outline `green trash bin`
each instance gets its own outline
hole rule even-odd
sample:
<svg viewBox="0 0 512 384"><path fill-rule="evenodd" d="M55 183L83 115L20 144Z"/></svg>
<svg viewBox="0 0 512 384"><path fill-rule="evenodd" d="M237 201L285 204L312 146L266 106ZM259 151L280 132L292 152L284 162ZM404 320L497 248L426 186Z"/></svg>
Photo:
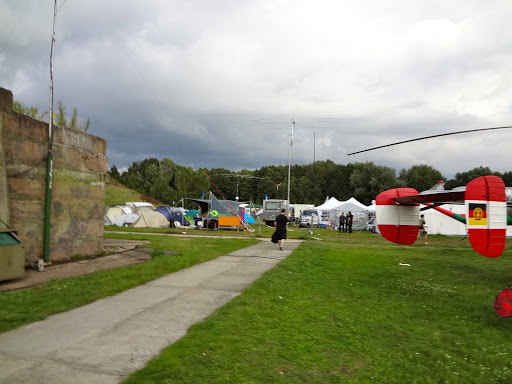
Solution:
<svg viewBox="0 0 512 384"><path fill-rule="evenodd" d="M2 230L0 233L0 281L18 278L23 276L25 272L25 262L24 249L21 241L14 230Z"/></svg>

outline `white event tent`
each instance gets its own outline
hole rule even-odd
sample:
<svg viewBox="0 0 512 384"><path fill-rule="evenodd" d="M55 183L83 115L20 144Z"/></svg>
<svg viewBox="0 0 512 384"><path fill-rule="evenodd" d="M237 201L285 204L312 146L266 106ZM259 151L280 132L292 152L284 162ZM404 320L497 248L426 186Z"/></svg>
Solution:
<svg viewBox="0 0 512 384"><path fill-rule="evenodd" d="M358 201L352 197L340 205L334 208L330 212L330 222L333 227L339 227L339 217L343 212L346 216L349 210L353 216L352 230L361 230L367 228L368 218L368 207Z"/></svg>
<svg viewBox="0 0 512 384"><path fill-rule="evenodd" d="M331 197L330 199L326 199L326 200L322 205L312 208L318 212L320 223L320 225L330 225L330 218L329 220L330 211L337 206L338 206L344 203L340 201L335 198L336 197Z"/></svg>
<svg viewBox="0 0 512 384"><path fill-rule="evenodd" d="M340 201L333 197L332 197L323 204L314 208L318 212L320 219L320 225L328 225L339 226L338 219L341 213L351 211L354 216L354 223L359 222L364 223L364 227L366 227L366 223L368 219L367 207L363 204L353 197L345 201Z"/></svg>

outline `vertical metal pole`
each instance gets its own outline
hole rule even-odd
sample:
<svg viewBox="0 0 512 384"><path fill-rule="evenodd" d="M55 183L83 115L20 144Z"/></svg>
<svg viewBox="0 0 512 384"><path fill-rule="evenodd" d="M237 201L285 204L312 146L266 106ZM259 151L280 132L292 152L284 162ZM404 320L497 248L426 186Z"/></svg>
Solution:
<svg viewBox="0 0 512 384"><path fill-rule="evenodd" d="M53 158L52 152L53 148L53 60L55 41L55 32L57 9L57 0L54 0L54 9L53 26L50 57L50 98L49 102L50 118L49 126L48 149L47 165L46 184L45 212L44 229L44 235L43 258L44 262L48 262L50 253L50 239L51 217L52 189Z"/></svg>
<svg viewBox="0 0 512 384"><path fill-rule="evenodd" d="M316 160L315 161L316 141L316 119L314 122L314 130L313 147L313 164L314 164Z"/></svg>
<svg viewBox="0 0 512 384"><path fill-rule="evenodd" d="M293 139L294 125L295 123L292 117L292 121L290 133L290 139L289 158L288 178L288 185L287 196L288 204L290 204L290 194L291 166L292 153ZM287 210L288 212L288 208L287 206Z"/></svg>

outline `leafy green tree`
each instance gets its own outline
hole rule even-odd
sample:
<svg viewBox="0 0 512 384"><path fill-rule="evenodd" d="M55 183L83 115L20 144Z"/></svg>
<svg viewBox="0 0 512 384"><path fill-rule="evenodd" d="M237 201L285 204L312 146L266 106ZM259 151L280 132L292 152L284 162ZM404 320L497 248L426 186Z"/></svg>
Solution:
<svg viewBox="0 0 512 384"><path fill-rule="evenodd" d="M201 169L195 170L190 167L183 167L166 158L159 162L155 157L138 162L134 162L127 171L118 176L118 170L114 165L109 172L113 178L119 177L119 181L129 187L169 205L184 198L186 208L198 208L188 199L201 197L203 192L211 191L218 195L216 188L211 183L207 173L226 199L234 200L238 194L241 201L251 201L260 205L266 195L272 199L287 199L288 166L266 166L253 171L249 170L234 171L224 168ZM372 162L341 165L328 160L305 165L292 165L291 172L290 199L292 203L308 203L316 205L322 204L327 196L345 200L353 196L368 206L378 193L388 189L400 187L412 187L420 191L428 189L443 179L441 173L428 165L413 166L409 169L402 169L398 179L394 169L376 165ZM464 185L475 177L491 174L502 175L490 171L488 167L479 167L470 171L456 174L457 185ZM508 186L512 186L512 172L505 172L502 177ZM169 183L174 175L176 189L170 188Z"/></svg>
<svg viewBox="0 0 512 384"><path fill-rule="evenodd" d="M229 200L235 200L236 194L237 178L235 177L236 173L224 168L213 168L207 171L212 181L211 190L216 196L220 194Z"/></svg>
<svg viewBox="0 0 512 384"><path fill-rule="evenodd" d="M512 171L508 171L508 172L503 173L502 178L506 186L511 187L512 187Z"/></svg>
<svg viewBox="0 0 512 384"><path fill-rule="evenodd" d="M121 178L121 176L119 172L117 167L114 165L112 165L112 166L108 172L110 177L119 181Z"/></svg>
<svg viewBox="0 0 512 384"><path fill-rule="evenodd" d="M370 205L372 200L381 192L391 188L404 187L404 182L398 179L396 176L395 170L389 167L375 165L373 162L367 162L365 163L358 163L354 164L355 168L350 178L350 184L353 189L355 198L365 205Z"/></svg>
<svg viewBox="0 0 512 384"><path fill-rule="evenodd" d="M419 191L419 192L427 190L436 185L438 181L445 180L440 172L429 165L424 164L422 165L415 165L408 169L409 170L404 169L400 170L399 179L403 181L407 187L413 188Z"/></svg>
<svg viewBox="0 0 512 384"><path fill-rule="evenodd" d="M455 174L455 178L447 182L445 186L448 189L452 189L459 186L464 186L468 184L472 180L478 177L483 176L492 175L496 175L501 177L501 174L497 172L492 172L489 167L480 166L468 171Z"/></svg>

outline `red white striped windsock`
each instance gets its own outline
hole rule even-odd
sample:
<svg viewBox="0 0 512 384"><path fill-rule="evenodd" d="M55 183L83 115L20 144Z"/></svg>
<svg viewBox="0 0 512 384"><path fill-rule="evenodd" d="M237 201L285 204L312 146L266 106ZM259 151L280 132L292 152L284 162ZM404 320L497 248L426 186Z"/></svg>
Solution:
<svg viewBox="0 0 512 384"><path fill-rule="evenodd" d="M409 205L398 204L391 198L415 195L419 192L412 188L396 188L380 193L376 198L376 215L379 231L385 239L398 244L409 245L414 243L418 236L420 208L419 204Z"/></svg>
<svg viewBox="0 0 512 384"><path fill-rule="evenodd" d="M482 176L473 180L467 185L465 195L467 226L470 242L473 248L482 255L489 257L497 257L501 255L504 249L506 240L507 213L506 206L505 185L501 178L494 176Z"/></svg>

